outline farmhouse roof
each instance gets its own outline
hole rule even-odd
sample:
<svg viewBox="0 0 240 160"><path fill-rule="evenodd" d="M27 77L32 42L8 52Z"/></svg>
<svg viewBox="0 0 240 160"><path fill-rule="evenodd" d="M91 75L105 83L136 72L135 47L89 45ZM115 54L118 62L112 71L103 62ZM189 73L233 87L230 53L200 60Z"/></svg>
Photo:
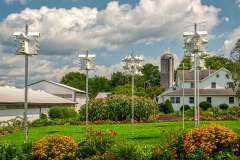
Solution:
<svg viewBox="0 0 240 160"><path fill-rule="evenodd" d="M224 95L222 96L227 95L227 96L229 95L234 96L237 94L231 90L233 89L199 89L199 95L214 95L212 96L217 95L215 96ZM172 92L168 92L164 94L160 95L162 96L165 95L163 96L170 95L182 95L183 93L183 89L178 89L180 90L173 90ZM191 89L189 88L185 89L187 88L184 89L184 94L187 95L194 95L194 90L192 87Z"/></svg>

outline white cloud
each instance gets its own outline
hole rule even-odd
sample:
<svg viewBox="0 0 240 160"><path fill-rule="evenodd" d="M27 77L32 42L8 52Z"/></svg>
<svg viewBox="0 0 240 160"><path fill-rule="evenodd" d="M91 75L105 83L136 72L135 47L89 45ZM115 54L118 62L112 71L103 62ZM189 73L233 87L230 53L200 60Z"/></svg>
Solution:
<svg viewBox="0 0 240 160"><path fill-rule="evenodd" d="M240 0L236 0L236 2L235 2L238 6L239 10L240 8Z"/></svg>
<svg viewBox="0 0 240 160"><path fill-rule="evenodd" d="M234 30L228 35L226 41L225 39L224 44L222 48L218 51L220 54L224 54L229 55L229 54L237 41L238 38L240 38L240 26Z"/></svg>
<svg viewBox="0 0 240 160"><path fill-rule="evenodd" d="M101 57L112 57L112 54L111 54L104 52L105 53L101 53L100 56Z"/></svg>
<svg viewBox="0 0 240 160"><path fill-rule="evenodd" d="M5 2L7 4L12 4L14 2L18 2L23 5L29 2L30 1L32 0L3 0L3 2Z"/></svg>
<svg viewBox="0 0 240 160"><path fill-rule="evenodd" d="M29 31L38 31L41 33L40 50L40 55L29 59L29 77L30 81L45 79L60 81L62 76L71 71L79 71L78 64L78 54L82 51L101 48L106 48L110 51L130 47L138 43L150 45L163 40L171 41L177 39L182 41L182 34L185 30L186 22L193 22L197 19L208 21L205 30L209 31L215 26L219 24L218 13L221 11L213 6L203 6L200 0L153 1L145 0L141 0L135 7L128 4L120 4L115 1L108 3L106 8L102 10L97 10L97 8L90 8L86 7L78 8L74 7L70 9L41 7L40 9L33 9L27 8L19 13L13 13L7 16L0 24L0 44L4 43L7 45L0 45L0 56L5 57L5 61L1 65L5 67L0 73L0 77L1 84L10 79L15 79L16 83L22 84L24 73L24 58L20 56L13 56L13 51L10 49L13 48L13 39L12 32L24 30L20 28L26 24L35 23L29 26ZM122 62L108 67L100 64L96 65L96 70L90 72L91 75L95 75L110 77L112 73L122 69ZM143 57L147 60L143 63L149 62L159 66L160 64L159 57ZM111 56L109 53L102 53L100 56L106 57L106 59ZM16 0L4 0L9 4L15 2ZM177 55L173 54L175 58L176 65L179 60ZM26 3L30 0L18 0L21 3Z"/></svg>

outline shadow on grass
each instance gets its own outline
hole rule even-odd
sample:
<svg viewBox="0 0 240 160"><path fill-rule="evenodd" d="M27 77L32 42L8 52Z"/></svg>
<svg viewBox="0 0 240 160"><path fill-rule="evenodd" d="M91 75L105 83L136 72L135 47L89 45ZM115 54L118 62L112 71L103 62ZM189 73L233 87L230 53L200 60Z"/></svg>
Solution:
<svg viewBox="0 0 240 160"><path fill-rule="evenodd" d="M147 136L143 136L145 137L138 137L126 138L128 139L135 140L133 139L140 140L151 139L155 139L160 138L155 136L156 137Z"/></svg>
<svg viewBox="0 0 240 160"><path fill-rule="evenodd" d="M49 132L45 132L48 134L54 134L60 131L51 131Z"/></svg>

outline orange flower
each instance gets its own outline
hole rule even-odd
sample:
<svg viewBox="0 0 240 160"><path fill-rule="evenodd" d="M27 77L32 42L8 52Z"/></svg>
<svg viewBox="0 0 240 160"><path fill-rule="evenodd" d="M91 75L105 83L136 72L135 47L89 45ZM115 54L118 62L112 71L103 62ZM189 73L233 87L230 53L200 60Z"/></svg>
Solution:
<svg viewBox="0 0 240 160"><path fill-rule="evenodd" d="M159 148L157 147L153 150L157 151Z"/></svg>
<svg viewBox="0 0 240 160"><path fill-rule="evenodd" d="M102 152L98 151L97 154L100 155L101 153Z"/></svg>
<svg viewBox="0 0 240 160"><path fill-rule="evenodd" d="M204 154L204 158L207 158L209 156L206 154Z"/></svg>
<svg viewBox="0 0 240 160"><path fill-rule="evenodd" d="M102 134L101 132L97 132L97 133L100 137Z"/></svg>
<svg viewBox="0 0 240 160"><path fill-rule="evenodd" d="M115 132L114 131L113 136L116 136L118 134Z"/></svg>

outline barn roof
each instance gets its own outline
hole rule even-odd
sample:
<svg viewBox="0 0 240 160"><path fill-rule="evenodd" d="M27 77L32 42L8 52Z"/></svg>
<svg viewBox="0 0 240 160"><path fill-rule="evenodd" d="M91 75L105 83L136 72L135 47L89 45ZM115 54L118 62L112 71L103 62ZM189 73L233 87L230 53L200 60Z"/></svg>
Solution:
<svg viewBox="0 0 240 160"><path fill-rule="evenodd" d="M54 95L44 92L45 91L33 90L29 89L28 92L28 104L35 105L45 105L64 104L76 104L76 102L71 101ZM25 90L23 89L13 87L5 86L6 87L0 86L0 104L24 104L25 100Z"/></svg>

